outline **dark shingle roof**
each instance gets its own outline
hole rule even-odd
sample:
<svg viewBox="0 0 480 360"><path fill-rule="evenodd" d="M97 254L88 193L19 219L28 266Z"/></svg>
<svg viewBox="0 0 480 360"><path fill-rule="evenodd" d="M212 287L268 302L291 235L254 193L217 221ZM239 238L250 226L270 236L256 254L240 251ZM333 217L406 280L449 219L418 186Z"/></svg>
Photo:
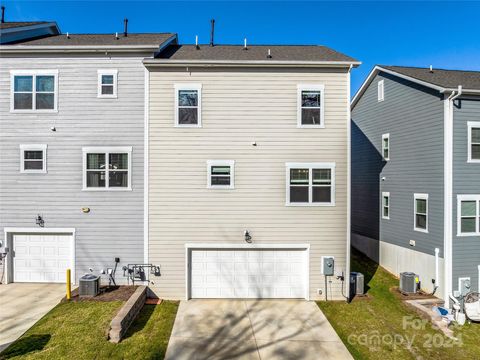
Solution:
<svg viewBox="0 0 480 360"><path fill-rule="evenodd" d="M180 60L227 61L261 61L259 60L313 62L318 61L347 62L357 62L356 60L348 56L324 46L286 45L249 45L247 51L240 45L216 45L212 47L208 45L200 45L198 50L194 45L170 45L156 57L159 59ZM270 49L271 58L266 57Z"/></svg>
<svg viewBox="0 0 480 360"><path fill-rule="evenodd" d="M176 34L173 33L151 33L145 34L131 33L125 38L121 32L116 39L115 34L69 34L69 37L65 34L50 36L38 39L23 41L12 46L136 46L134 45L143 46L158 46Z"/></svg>
<svg viewBox="0 0 480 360"><path fill-rule="evenodd" d="M435 85L445 88L457 88L460 84L465 89L480 90L480 71L470 71L453 70L435 69L434 67L431 73L429 68L408 67L394 66L387 66L379 65L379 67L389 70Z"/></svg>
<svg viewBox="0 0 480 360"><path fill-rule="evenodd" d="M32 21L30 22L10 22L0 23L0 29L6 29L23 27L35 25L46 24L50 23L49 22L43 21Z"/></svg>

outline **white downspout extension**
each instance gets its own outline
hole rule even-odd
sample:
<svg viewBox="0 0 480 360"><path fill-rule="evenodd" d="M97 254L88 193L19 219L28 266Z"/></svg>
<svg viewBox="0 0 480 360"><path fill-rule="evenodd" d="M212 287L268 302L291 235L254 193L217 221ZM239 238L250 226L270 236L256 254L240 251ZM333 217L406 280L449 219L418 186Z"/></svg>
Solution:
<svg viewBox="0 0 480 360"><path fill-rule="evenodd" d="M452 199L453 195L453 101L462 94L462 87L460 84L456 93L454 90L446 100L444 106L444 193L444 295L445 307L450 308L450 300L449 296L452 292L452 268L453 254L452 250L453 224L453 220L452 216L453 210L453 203Z"/></svg>
<svg viewBox="0 0 480 360"><path fill-rule="evenodd" d="M440 286L439 277L439 253L440 249L439 248L435 248L435 284L434 289L439 287Z"/></svg>

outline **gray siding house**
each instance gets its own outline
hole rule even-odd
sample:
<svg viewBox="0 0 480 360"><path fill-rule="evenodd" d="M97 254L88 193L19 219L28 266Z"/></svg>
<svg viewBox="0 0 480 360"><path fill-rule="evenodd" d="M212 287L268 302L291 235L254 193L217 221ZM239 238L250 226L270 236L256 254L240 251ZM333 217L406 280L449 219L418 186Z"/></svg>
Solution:
<svg viewBox="0 0 480 360"><path fill-rule="evenodd" d="M396 275L404 271L413 271L420 275L422 288L447 300L449 293L459 297L467 291L480 291L480 72L389 66L376 66L372 71L352 101L352 245L364 252Z"/></svg>
<svg viewBox="0 0 480 360"><path fill-rule="evenodd" d="M96 273L115 265L114 257L120 258L119 269L127 263L145 263L144 232L144 127L147 89L145 85L146 71L142 63L145 58L152 57L170 42L176 42L176 34L112 34L56 34L0 45L0 233L1 251L9 248L3 282L65 282L65 268L72 268L74 282L91 268ZM123 279L119 271L117 280Z"/></svg>

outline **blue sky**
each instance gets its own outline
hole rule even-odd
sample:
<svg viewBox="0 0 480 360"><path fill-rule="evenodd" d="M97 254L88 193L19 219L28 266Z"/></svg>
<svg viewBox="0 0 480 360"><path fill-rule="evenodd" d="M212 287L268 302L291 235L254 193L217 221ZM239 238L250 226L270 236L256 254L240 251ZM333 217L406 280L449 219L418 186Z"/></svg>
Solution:
<svg viewBox="0 0 480 360"><path fill-rule="evenodd" d="M63 32L78 33L111 33L123 31L123 17L129 17L129 32L177 32L182 43L193 43L197 34L202 44L209 41L209 19L216 18L216 43L241 44L245 36L250 44L315 44L326 45L364 62L361 67L352 72L352 92L356 91L375 64L418 66L454 69L480 70L480 2L443 2L424 1L398 2L388 1L378 2L346 1L326 2L292 2L288 1L274 2L245 1L241 2L135 1L18 1L1 1L6 7L6 21L37 20L56 20Z"/></svg>

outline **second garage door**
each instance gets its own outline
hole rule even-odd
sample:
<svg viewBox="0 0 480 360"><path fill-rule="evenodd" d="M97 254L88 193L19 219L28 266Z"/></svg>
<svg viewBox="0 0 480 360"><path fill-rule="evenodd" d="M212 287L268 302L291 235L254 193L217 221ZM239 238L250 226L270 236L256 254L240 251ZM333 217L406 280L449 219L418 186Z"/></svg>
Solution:
<svg viewBox="0 0 480 360"><path fill-rule="evenodd" d="M190 298L307 298L308 259L308 251L304 249L266 249L262 250L226 249L192 249L189 256L190 266Z"/></svg>

